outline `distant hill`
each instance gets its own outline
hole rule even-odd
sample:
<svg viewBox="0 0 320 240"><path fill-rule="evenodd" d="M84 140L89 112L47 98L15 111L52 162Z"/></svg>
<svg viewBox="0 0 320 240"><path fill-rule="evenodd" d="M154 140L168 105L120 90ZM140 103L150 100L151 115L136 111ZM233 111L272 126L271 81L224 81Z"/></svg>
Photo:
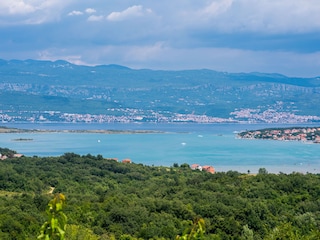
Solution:
<svg viewBox="0 0 320 240"><path fill-rule="evenodd" d="M278 74L252 73L226 73L206 69L177 71L166 71L142 69L138 70L116 65L80 66L64 61L10 60L0 60L0 121L51 121L114 122L151 121L160 122L236 122L240 121L261 122L292 122L311 122L320 121L320 78L296 78L288 77Z"/></svg>

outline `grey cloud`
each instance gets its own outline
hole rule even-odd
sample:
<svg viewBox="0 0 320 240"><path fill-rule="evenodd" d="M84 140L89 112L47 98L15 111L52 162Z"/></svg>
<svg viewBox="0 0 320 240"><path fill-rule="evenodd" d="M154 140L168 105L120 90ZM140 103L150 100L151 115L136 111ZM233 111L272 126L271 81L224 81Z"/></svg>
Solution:
<svg viewBox="0 0 320 240"><path fill-rule="evenodd" d="M262 0L258 1L254 0L237 1L233 0L219 0L215 1L212 1L205 6L185 13L186 23L186 27L190 26L211 29L217 31L226 33L239 32L252 32L269 34L290 33L300 33L320 30L320 15L317 13L320 12L320 5L318 0L290 0L272 1Z"/></svg>

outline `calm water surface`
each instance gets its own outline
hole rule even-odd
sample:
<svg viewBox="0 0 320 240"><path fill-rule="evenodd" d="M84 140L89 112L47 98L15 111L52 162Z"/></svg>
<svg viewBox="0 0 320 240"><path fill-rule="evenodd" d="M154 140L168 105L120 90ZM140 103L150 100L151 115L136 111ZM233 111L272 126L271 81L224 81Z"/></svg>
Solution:
<svg viewBox="0 0 320 240"><path fill-rule="evenodd" d="M95 124L7 124L8 127L16 127L28 129L106 129L127 130L160 130L166 133L134 134L99 134L77 133L46 133L0 134L0 146L13 149L28 156L59 156L66 152L73 152L81 155L90 154L95 155L100 154L107 158L116 158L120 159L129 158L134 162L147 165L166 166L171 166L175 163L186 163L190 164L197 163L201 165L213 165L217 171L223 171L234 170L242 172L257 172L259 168L264 167L270 172L304 172L320 173L320 144L310 144L299 142L288 142L265 140L252 140L236 139L234 131L249 129L258 129L266 127L266 125L217 124L125 124L111 124L107 125ZM32 141L13 141L18 138L33 139Z"/></svg>

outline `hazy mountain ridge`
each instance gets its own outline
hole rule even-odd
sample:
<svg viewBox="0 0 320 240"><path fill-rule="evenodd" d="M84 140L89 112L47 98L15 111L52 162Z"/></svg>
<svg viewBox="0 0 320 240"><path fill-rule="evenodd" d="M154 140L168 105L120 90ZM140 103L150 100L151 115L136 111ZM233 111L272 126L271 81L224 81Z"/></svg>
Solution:
<svg viewBox="0 0 320 240"><path fill-rule="evenodd" d="M78 66L65 61L9 60L11 61L0 60L0 67L1 81L0 108L3 114L7 114L7 120L2 117L2 121L22 121L39 120L40 115L42 120L67 121L60 117L62 113L103 115L107 118L100 121L117 121L124 116L126 121L192 121L192 115L208 117L204 122L221 121L255 121L262 122L266 121L261 116L265 111L279 113L283 116L287 114L281 121L276 113L274 121L287 122L292 118L295 122L320 121L320 110L318 106L320 98L320 78L292 78L277 74L253 73L227 73L204 69L200 70L170 71L150 70L146 69L136 70L117 65L85 66ZM243 111L255 112L255 115L242 115ZM50 120L50 115L42 114L49 111L53 117ZM21 117L20 119L12 118L16 115ZM297 115L297 120L292 114ZM259 113L260 117L254 116Z"/></svg>

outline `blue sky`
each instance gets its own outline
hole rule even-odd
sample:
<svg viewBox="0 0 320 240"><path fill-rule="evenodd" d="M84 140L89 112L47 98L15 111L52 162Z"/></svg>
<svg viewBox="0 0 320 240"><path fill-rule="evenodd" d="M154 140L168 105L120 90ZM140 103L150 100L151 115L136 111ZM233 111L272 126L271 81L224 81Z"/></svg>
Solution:
<svg viewBox="0 0 320 240"><path fill-rule="evenodd" d="M160 1L144 0L139 1L127 0L45 0L0 0L0 59L29 59L52 60L62 59L77 64L91 65L106 64L118 64L134 68L167 69L172 70L209 68L218 71L237 72L255 72L280 73L290 76L309 77L320 76L320 0L164 0Z"/></svg>

